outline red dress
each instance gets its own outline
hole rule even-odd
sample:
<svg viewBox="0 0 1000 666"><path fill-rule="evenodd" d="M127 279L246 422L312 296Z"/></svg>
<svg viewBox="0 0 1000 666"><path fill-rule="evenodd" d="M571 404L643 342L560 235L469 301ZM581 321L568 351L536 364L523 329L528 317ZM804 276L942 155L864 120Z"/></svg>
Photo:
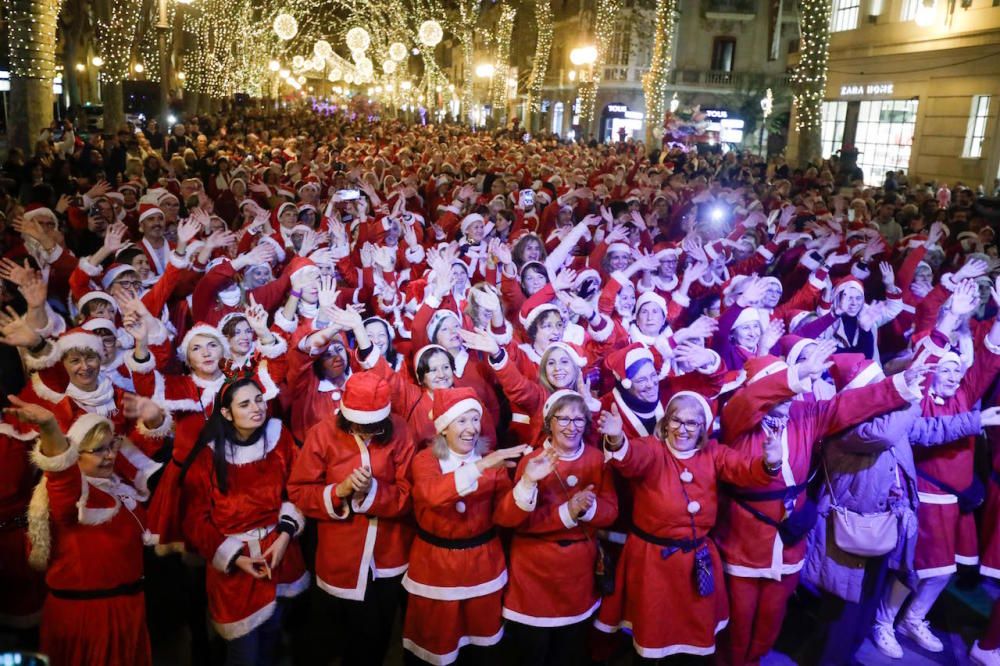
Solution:
<svg viewBox="0 0 1000 666"><path fill-rule="evenodd" d="M729 612L721 561L717 548L707 534L715 526L718 503L718 485L720 481L742 486L762 486L772 481L758 458L750 458L714 441L692 452L674 452L657 438L632 439L611 456L611 464L630 484L634 499L633 522L636 528L628 535L617 569L615 593L605 600L595 624L602 631L613 632L623 627L632 631L635 651L644 658L657 659L676 654L708 655L715 652L715 635L727 625ZM702 547L710 554L714 592L705 596L700 595L695 581L695 556ZM677 545L657 544L654 540L693 540L687 551Z"/></svg>
<svg viewBox="0 0 1000 666"><path fill-rule="evenodd" d="M104 666L110 664L149 665L151 661L149 637L146 625L144 596L141 585L143 573L144 496L114 476L108 479L85 477L76 465L77 455L75 447L56 457L34 456L36 464L45 471L51 534L51 552L46 578L50 592L43 607L39 649L50 657L53 666Z"/></svg>
<svg viewBox="0 0 1000 666"><path fill-rule="evenodd" d="M603 453L597 448L583 444L576 454L559 458L554 471L538 483L533 502L523 496L521 483L517 484L514 491L503 498L496 512L496 524L516 529L510 548L510 581L504 598L503 617L522 624L539 627L560 627L584 621L599 607L600 601L593 583L597 552L596 529L606 527L614 521L618 508L612 473L605 465ZM591 511L578 522L569 514L567 503L573 494L592 485L598 498ZM545 445L520 460L516 477L520 482L527 461L540 455L551 446L546 440Z"/></svg>
<svg viewBox="0 0 1000 666"><path fill-rule="evenodd" d="M293 597L306 590L310 581L297 540L290 542L283 558L269 578L256 579L237 569L230 570L229 565L238 554L251 555L265 552L280 534L276 529L280 519L291 520L297 536L305 525L305 518L293 503L283 500L284 491L297 451L291 436L277 419L268 422L260 442L247 447L230 447L227 451L227 492L222 494L215 480L214 457L211 447L201 450L184 478L184 531L188 540L212 566L206 568L206 583L209 611L215 628L224 639L231 640L249 633L264 623L273 614L278 597Z"/></svg>
<svg viewBox="0 0 1000 666"><path fill-rule="evenodd" d="M420 536L414 540L410 555L410 565L402 585L410 593L403 628L403 648L431 664L451 664L458 658L460 648L465 645L489 646L498 643L502 636L501 599L507 576L503 551L499 540L493 532L495 509L513 487L504 467L490 469L480 475L474 463L480 458L475 452L462 459L449 450L447 459L439 460L430 447L414 456L412 468L414 512Z"/></svg>
<svg viewBox="0 0 1000 666"><path fill-rule="evenodd" d="M401 575L407 569L407 557L412 537L411 529L399 518L409 511L411 486L408 476L413 446L406 423L396 416L392 416L393 438L384 445L371 444L338 428L334 418L316 423L309 432L288 481L288 496L305 515L318 520L318 543L315 570L318 586L329 594L344 599L359 601L364 600L369 574L374 578L389 578ZM349 476L354 469L363 466L372 470L373 484L366 498L338 498L333 488Z"/></svg>

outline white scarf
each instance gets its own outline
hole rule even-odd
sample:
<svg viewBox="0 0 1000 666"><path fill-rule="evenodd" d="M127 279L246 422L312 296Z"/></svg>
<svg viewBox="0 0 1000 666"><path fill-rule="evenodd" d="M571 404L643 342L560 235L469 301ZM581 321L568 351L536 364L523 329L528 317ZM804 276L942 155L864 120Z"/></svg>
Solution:
<svg viewBox="0 0 1000 666"><path fill-rule="evenodd" d="M82 390L70 382L64 394L69 397L87 412L107 416L114 415L118 411L114 401L114 386L107 374L102 374L95 389L91 391Z"/></svg>

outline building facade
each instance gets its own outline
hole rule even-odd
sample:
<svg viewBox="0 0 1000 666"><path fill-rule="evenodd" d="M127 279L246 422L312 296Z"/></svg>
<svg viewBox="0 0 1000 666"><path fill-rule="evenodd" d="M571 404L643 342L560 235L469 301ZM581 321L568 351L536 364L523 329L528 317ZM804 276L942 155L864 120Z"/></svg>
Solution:
<svg viewBox="0 0 1000 666"><path fill-rule="evenodd" d="M996 138L1000 87L1000 0L833 0L828 82L823 107L822 144L824 158L846 145L856 146L867 185L881 185L887 171L905 171L910 182L962 183L992 192L1000 167L1000 141ZM798 140L793 132L789 153L794 155Z"/></svg>

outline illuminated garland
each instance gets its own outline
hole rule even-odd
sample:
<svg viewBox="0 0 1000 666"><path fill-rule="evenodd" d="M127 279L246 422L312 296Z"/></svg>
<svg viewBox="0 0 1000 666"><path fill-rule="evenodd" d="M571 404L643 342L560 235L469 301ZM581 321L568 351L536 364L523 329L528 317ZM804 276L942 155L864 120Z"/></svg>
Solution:
<svg viewBox="0 0 1000 666"><path fill-rule="evenodd" d="M825 94L829 56L830 24L832 13L832 0L800 0L799 5L800 41L800 61L793 74L792 82L795 93L796 121L796 128L800 135L811 133L818 134L820 130L822 104Z"/></svg>
<svg viewBox="0 0 1000 666"><path fill-rule="evenodd" d="M594 116L596 97L600 84L609 44L615 30L618 15L624 4L623 0L599 0L595 23L595 45L597 53L589 78L581 87L580 96L581 105L580 112L580 123L581 131L584 136L589 135L591 122Z"/></svg>
<svg viewBox="0 0 1000 666"><path fill-rule="evenodd" d="M15 77L51 80L55 74L56 23L59 3L52 0L4 0L4 5L8 31L8 44L11 75Z"/></svg>
<svg viewBox="0 0 1000 666"><path fill-rule="evenodd" d="M651 65L649 72L643 77L643 85L646 101L646 118L648 127L659 127L662 123L669 104L666 93L671 67L671 57L677 13L677 0L656 0L655 31Z"/></svg>
<svg viewBox="0 0 1000 666"><path fill-rule="evenodd" d="M527 83L527 109L530 114L537 114L540 110L541 90L548 71L553 32L553 21L550 0L535 0L536 33L536 45L530 77Z"/></svg>
<svg viewBox="0 0 1000 666"><path fill-rule="evenodd" d="M106 0L110 8L110 15L98 18L95 44L103 60L99 79L105 83L116 83L128 78L133 43L135 39L142 5L140 0Z"/></svg>
<svg viewBox="0 0 1000 666"><path fill-rule="evenodd" d="M507 80L510 72L509 56L511 39L516 12L515 7L505 4L500 7L500 16L494 37L496 42L495 69L494 76L492 80L491 99L494 112L498 117L505 116L510 87Z"/></svg>

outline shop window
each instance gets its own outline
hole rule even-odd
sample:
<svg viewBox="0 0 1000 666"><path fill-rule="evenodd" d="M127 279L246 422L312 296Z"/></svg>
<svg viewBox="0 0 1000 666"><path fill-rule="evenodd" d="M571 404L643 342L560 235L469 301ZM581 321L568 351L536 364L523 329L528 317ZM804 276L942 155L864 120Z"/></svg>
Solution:
<svg viewBox="0 0 1000 666"><path fill-rule="evenodd" d="M716 37L713 42L713 49L711 70L715 71L728 72L733 72L736 39L732 37Z"/></svg>
<svg viewBox="0 0 1000 666"><path fill-rule="evenodd" d="M916 121L918 104L918 100L886 100L884 101L861 101L859 108L855 144L859 152L858 164L864 172L864 180L866 184L875 186L883 184L886 171L907 170L909 166Z"/></svg>
<svg viewBox="0 0 1000 666"><path fill-rule="evenodd" d="M860 0L834 0L831 18L830 28L831 32L835 32L852 30L857 27L860 10Z"/></svg>
<svg viewBox="0 0 1000 666"><path fill-rule="evenodd" d="M554 106L554 110L552 116L552 132L557 135L561 135L563 131L564 113L564 104L561 102L557 102Z"/></svg>
<svg viewBox="0 0 1000 666"><path fill-rule="evenodd" d="M921 4L922 0L904 0L903 3L900 17L900 21L905 22L915 20L919 8Z"/></svg>
<svg viewBox="0 0 1000 666"><path fill-rule="evenodd" d="M828 158L842 147L848 105L847 101L823 102L821 110L821 131L822 153L823 158Z"/></svg>
<svg viewBox="0 0 1000 666"><path fill-rule="evenodd" d="M972 98L971 109L963 149L962 158L980 158L982 154L982 145L989 116L990 95L977 95Z"/></svg>

